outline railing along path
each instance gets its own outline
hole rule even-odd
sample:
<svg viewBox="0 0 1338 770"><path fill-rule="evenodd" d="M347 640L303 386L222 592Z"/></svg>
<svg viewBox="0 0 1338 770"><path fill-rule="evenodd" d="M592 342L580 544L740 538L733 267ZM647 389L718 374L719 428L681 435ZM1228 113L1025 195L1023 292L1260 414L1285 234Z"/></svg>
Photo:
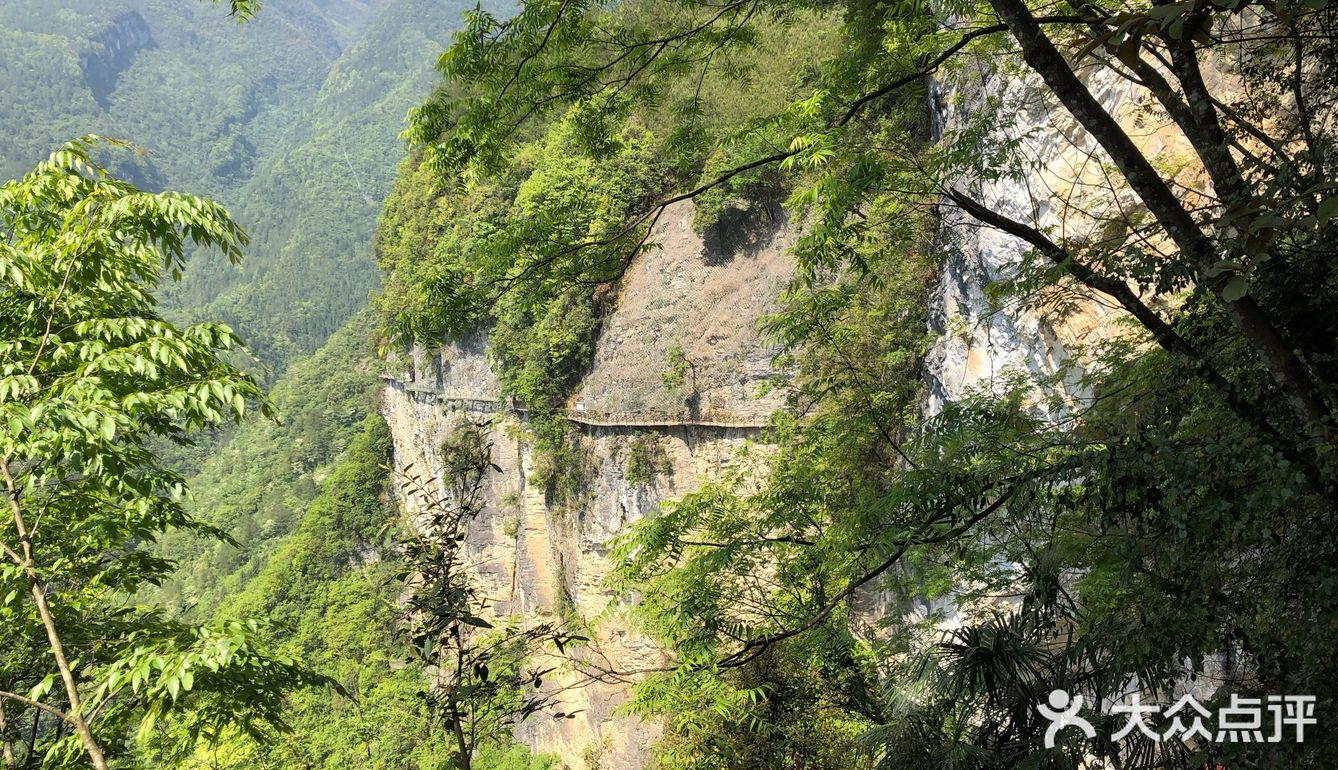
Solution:
<svg viewBox="0 0 1338 770"><path fill-rule="evenodd" d="M613 412L591 409L583 402L578 402L566 411L565 418L576 424L595 427L626 428L687 427L707 427L731 429L761 429L767 426L767 420L760 417L747 417L709 412L676 415L641 412ZM422 386L415 387L415 383L390 375L381 375L384 381L409 393L416 399L441 404L448 408L487 413L503 412L524 415L530 410L513 400L447 396L434 388Z"/></svg>

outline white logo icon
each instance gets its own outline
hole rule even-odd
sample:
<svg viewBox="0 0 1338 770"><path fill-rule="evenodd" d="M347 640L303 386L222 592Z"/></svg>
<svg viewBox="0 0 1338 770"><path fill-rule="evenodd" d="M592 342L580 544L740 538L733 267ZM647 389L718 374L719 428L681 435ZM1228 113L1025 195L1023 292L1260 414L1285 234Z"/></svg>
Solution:
<svg viewBox="0 0 1338 770"><path fill-rule="evenodd" d="M1105 712L1111 715L1127 715L1124 725L1109 736L1111 742L1124 740L1134 734L1158 743L1177 739L1192 746L1210 742L1278 743L1283 741L1288 728L1293 728L1295 742L1302 743L1305 739L1305 728L1316 724L1316 697L1308 695L1268 695L1266 699L1242 697L1234 692L1230 697L1230 704L1217 710L1217 729L1213 731L1204 719L1212 720L1214 714L1188 694L1163 711L1160 705L1143 703L1138 692L1133 692L1128 703L1113 702ZM1050 723L1044 735L1044 748L1054 749L1056 735L1066 727L1077 727L1090 739L1096 736L1091 723L1078 715L1083 703L1083 695L1071 695L1065 690L1055 689L1048 696L1049 706L1040 703L1035 707ZM1148 718L1158 714L1171 723L1164 733L1158 733L1149 723ZM1272 733L1265 732L1263 714L1265 704L1272 717Z"/></svg>
<svg viewBox="0 0 1338 770"><path fill-rule="evenodd" d="M1066 690L1055 689L1048 696L1049 708L1042 704L1037 705L1038 712L1052 723L1044 735L1044 745L1047 749L1054 748L1056 734L1066 727L1078 727L1089 739L1095 737L1095 730L1089 722L1078 715L1083 700L1082 695L1070 696Z"/></svg>
<svg viewBox="0 0 1338 770"><path fill-rule="evenodd" d="M1165 716L1173 718L1172 723L1168 730L1164 733L1163 737L1169 740L1179 733L1181 741L1188 744L1195 735L1205 741L1212 741L1212 733L1202 724L1202 717L1212 717L1211 712L1198 703L1192 696L1187 694L1183 696L1165 711ZM1192 716L1192 721L1187 728L1178 714L1185 713L1187 718ZM1187 706L1191 711L1186 713Z"/></svg>
<svg viewBox="0 0 1338 770"><path fill-rule="evenodd" d="M1158 705L1142 705L1140 695L1136 692L1132 694L1131 703L1127 705L1115 704L1110 708L1110 714L1128 714L1129 718L1125 725L1118 731L1111 735L1111 741L1119 741L1123 739L1136 729L1144 736L1155 742L1161 741L1161 735L1150 728L1144 719L1145 715L1157 714L1162 708Z"/></svg>

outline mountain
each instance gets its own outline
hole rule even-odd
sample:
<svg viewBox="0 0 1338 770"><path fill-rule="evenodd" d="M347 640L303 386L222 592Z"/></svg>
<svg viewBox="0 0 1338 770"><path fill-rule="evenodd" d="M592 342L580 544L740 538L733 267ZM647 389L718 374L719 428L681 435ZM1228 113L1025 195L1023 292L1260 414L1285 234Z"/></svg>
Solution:
<svg viewBox="0 0 1338 770"><path fill-rule="evenodd" d="M367 254L375 218L403 150L398 136L407 110L427 93L434 56L448 43L466 3L423 0L273 0L253 20L238 24L213 4L162 0L61 0L53 2L0 1L0 128L10 140L0 150L0 170L10 177L21 172L63 140L87 133L123 138L144 149L144 156L118 155L111 159L117 172L146 188L184 190L214 197L226 205L253 236L246 260L239 269L214 254L196 254L181 284L166 288L164 303L178 317L220 319L232 324L250 344L267 374L275 377L295 358L313 352L365 303L378 275Z"/></svg>
<svg viewBox="0 0 1338 770"><path fill-rule="evenodd" d="M164 184L225 198L239 189L251 175L257 159L271 153L318 92L328 69L368 22L380 2L356 2L327 7L308 0L280 0L243 30L219 8L203 3L179 3L166 0L61 0L52 3L10 0L0 4L0 33L5 38L0 60L0 103L5 106L0 124L10 139L0 154L0 169L8 176L19 173L71 135L92 132L128 139L148 151L139 182Z"/></svg>
<svg viewBox="0 0 1338 770"><path fill-rule="evenodd" d="M381 202L390 189L404 145L397 137L408 109L422 99L431 86L431 64L448 42L467 4L460 1L396 0L383 4L358 40L333 61L311 103L303 108L301 122L290 129L274 152L258 161L254 175L238 190L235 212L253 235L251 257L238 270L213 253L198 261L173 296L173 302L204 317L221 319L242 330L256 355L273 365L315 351L329 335L366 304L368 292L378 284L378 271L369 256L370 238Z"/></svg>

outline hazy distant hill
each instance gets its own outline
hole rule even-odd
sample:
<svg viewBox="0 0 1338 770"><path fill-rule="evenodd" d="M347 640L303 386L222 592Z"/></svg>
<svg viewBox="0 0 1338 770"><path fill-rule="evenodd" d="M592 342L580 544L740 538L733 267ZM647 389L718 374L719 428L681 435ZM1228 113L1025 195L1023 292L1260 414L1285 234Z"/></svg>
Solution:
<svg viewBox="0 0 1338 770"><path fill-rule="evenodd" d="M274 152L261 160L247 184L239 192L235 213L251 228L255 256L240 272L214 259L191 274L178 295L183 306L206 308L205 313L250 331L251 344L269 359L286 359L315 350L340 325L366 304L368 292L378 283L378 272L369 255L369 237L404 150L398 136L408 109L422 99L430 88L432 65L458 25L463 10L474 3L461 0L394 0L383 4L360 37L330 66L319 92Z"/></svg>
<svg viewBox="0 0 1338 770"><path fill-rule="evenodd" d="M403 148L397 137L407 109L427 91L432 63L470 2L419 0L270 0L255 20L239 25L216 4L179 0L0 0L0 133L0 171L7 178L25 170L62 140L89 132L129 139L149 152L145 158L121 157L117 171L146 187L179 189L212 195L227 204L254 237L246 262L239 270L209 256L194 261L183 284L164 293L167 306L188 316L219 318L235 325L274 370L315 349L362 305L377 276L367 252L374 220Z"/></svg>
<svg viewBox="0 0 1338 770"><path fill-rule="evenodd" d="M0 0L0 127L8 140L0 150L0 168L7 176L23 170L55 144L75 133L92 131L129 138L153 153L151 164L162 182L219 195L242 184L258 158L274 148L303 105L314 99L328 69L386 0L321 5L311 0L274 0L256 21L241 27L213 4L173 0Z"/></svg>

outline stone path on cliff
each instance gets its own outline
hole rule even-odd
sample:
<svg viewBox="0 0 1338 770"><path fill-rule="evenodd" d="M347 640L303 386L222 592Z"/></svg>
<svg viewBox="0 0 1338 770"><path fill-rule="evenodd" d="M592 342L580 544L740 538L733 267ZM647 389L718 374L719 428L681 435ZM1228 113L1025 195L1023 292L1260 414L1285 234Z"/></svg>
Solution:
<svg viewBox="0 0 1338 770"><path fill-rule="evenodd" d="M583 402L579 402L567 409L565 417L571 422L584 426L618 428L706 427L728 429L763 429L769 422L763 417L726 414L711 412L683 415L661 415L642 412L622 412L602 411ZM430 387L414 387L414 383L393 376L383 375L382 379L388 384L399 387L420 400L428 400L452 409L490 413L502 412L520 415L528 414L528 410L513 400L448 396Z"/></svg>

